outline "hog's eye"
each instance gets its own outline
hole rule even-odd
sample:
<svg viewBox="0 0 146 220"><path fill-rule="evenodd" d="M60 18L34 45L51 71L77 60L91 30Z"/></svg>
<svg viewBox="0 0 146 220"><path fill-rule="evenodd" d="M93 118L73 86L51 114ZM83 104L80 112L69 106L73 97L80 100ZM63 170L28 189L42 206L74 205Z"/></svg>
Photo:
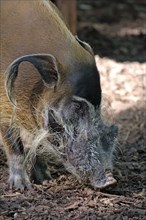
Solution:
<svg viewBox="0 0 146 220"><path fill-rule="evenodd" d="M80 102L75 101L74 104L75 110L77 110L81 109L82 106Z"/></svg>

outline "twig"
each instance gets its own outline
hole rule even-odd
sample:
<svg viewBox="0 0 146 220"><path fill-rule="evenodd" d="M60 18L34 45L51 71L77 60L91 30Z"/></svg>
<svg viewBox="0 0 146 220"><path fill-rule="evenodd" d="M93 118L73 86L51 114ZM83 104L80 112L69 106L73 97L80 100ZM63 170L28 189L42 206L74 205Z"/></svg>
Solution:
<svg viewBox="0 0 146 220"><path fill-rule="evenodd" d="M22 194L18 192L15 193L2 195L1 194L0 198L3 198L14 197Z"/></svg>

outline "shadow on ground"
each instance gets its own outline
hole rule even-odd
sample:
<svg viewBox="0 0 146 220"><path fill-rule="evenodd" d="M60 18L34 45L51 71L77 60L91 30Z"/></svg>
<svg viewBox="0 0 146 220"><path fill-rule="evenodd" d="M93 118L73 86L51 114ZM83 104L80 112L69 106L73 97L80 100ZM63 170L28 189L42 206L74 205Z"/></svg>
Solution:
<svg viewBox="0 0 146 220"><path fill-rule="evenodd" d="M138 0L125 0L118 2L115 0L111 1L105 0L96 0L98 1L90 0L80 0L77 2L78 10L78 36L83 40L87 41L92 47L95 53L101 57L107 57L115 60L119 62L123 62L128 61L132 62L136 61L141 62L145 62L146 58L145 47L146 49L146 31L145 27L146 13L146 5L144 0L136 1Z"/></svg>
<svg viewBox="0 0 146 220"><path fill-rule="evenodd" d="M86 41L90 44L93 49L95 54L97 54L101 57L107 57L115 60L119 62L123 62L128 61L132 62L136 61L141 62L145 62L146 60L146 54L145 50L146 46L146 35L141 33L138 35L117 36L112 36L105 34L101 33L98 31L93 27L88 26L83 28L78 32L78 36L83 40ZM93 35L94 37L94 42L93 39Z"/></svg>
<svg viewBox="0 0 146 220"><path fill-rule="evenodd" d="M144 103L143 105L138 102L136 105L126 109L126 110L119 112L115 118L115 122L119 125L119 137L118 152L118 156L115 161L115 175L117 175L119 179L117 186L110 191L113 193L119 195L131 196L137 193L143 192L146 188L146 135L145 108Z"/></svg>

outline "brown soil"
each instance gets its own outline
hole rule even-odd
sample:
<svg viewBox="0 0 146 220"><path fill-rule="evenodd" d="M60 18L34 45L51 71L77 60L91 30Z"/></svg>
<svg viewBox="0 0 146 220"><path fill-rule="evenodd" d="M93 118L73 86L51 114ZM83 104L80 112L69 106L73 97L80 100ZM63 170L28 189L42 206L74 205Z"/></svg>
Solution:
<svg viewBox="0 0 146 220"><path fill-rule="evenodd" d="M100 72L103 92L103 98L102 109L107 121L114 121L119 127L119 142L117 148L117 155L115 159L115 168L114 175L117 180L117 185L112 188L108 188L100 192L94 190L89 186L81 184L71 175L62 170L54 174L54 179L43 185L34 185L32 190L21 193L20 191L10 191L7 184L8 174L8 169L6 163L5 155L0 150L0 220L18 219L32 219L43 220L47 219L58 220L78 219L79 220L114 219L133 220L146 219L146 119L145 114L146 101L144 95L144 91L146 88L144 77L146 77L145 73L146 57L145 51L146 45L146 29L144 29L144 23L146 19L146 5L144 0L123 0L119 2L115 0L110 1L106 0L78 0L78 34L80 38L90 43L95 52L97 65Z"/></svg>

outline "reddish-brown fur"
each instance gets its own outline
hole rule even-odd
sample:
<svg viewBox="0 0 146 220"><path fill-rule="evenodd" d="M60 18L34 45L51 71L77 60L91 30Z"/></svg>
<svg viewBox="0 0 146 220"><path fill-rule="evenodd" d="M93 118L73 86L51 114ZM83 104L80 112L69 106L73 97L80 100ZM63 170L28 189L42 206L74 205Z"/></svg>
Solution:
<svg viewBox="0 0 146 220"><path fill-rule="evenodd" d="M53 105L64 97L70 98L73 92L69 84L65 80L68 73L72 73L77 66L87 64L90 66L95 66L94 56L93 56L92 51L89 45L78 41L67 28L54 5L48 0L32 0L28 1L15 0L11 1L1 1L1 55L0 92L0 127L8 158L14 153L11 146L13 140L8 141L8 137L6 136L7 128L15 127L24 128L28 131L33 132L37 129L42 127L42 111L46 103ZM60 78L56 88L49 88L44 85L38 72L33 65L27 62L22 63L19 69L19 73L15 83L15 95L17 103L16 109L9 100L6 93L5 84L5 73L9 65L17 58L29 54L51 54L58 60L58 70L60 74ZM75 70L73 74L77 74Z"/></svg>
<svg viewBox="0 0 146 220"><path fill-rule="evenodd" d="M54 13L56 10L49 1L43 1L39 0L35 1L1 1L1 22L2 26L1 31L1 39L2 51L1 56L2 58L0 88L1 106L0 104L1 119L1 123L10 123L11 118L12 116L13 108L6 95L4 87L4 74L8 66L12 61L18 57L26 54L41 53L45 53L54 55L59 61L62 65L63 70L66 75L68 69L74 67L72 66L81 61L86 62L92 62L92 58L90 54L81 47L59 17L57 13ZM18 111L19 116L23 121L25 117L25 124L28 126L27 119L32 122L32 125L35 125L29 108L28 107L28 99L35 84L40 80L40 76L32 65L27 63L28 64L22 64L15 89L17 93L19 101L18 107L21 106L21 112ZM52 90L49 95L52 99L57 99L51 94L53 91ZM66 45L70 45L67 48Z"/></svg>

